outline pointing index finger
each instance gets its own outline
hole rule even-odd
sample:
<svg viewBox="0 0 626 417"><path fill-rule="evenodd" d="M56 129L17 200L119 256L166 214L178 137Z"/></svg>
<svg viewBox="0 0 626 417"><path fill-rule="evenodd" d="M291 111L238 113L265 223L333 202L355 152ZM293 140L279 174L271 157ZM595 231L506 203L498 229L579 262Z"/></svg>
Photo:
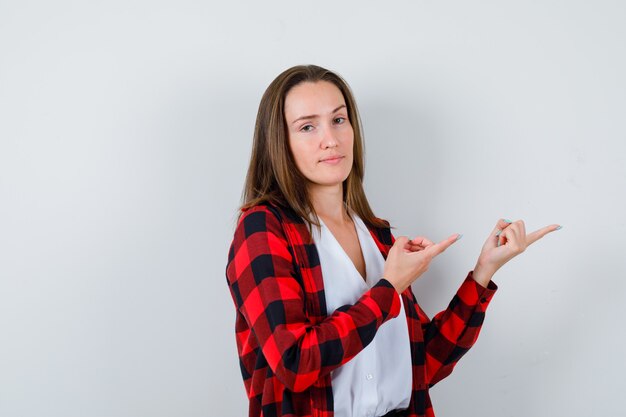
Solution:
<svg viewBox="0 0 626 417"><path fill-rule="evenodd" d="M530 233L526 236L527 242L528 246L529 245L535 242L547 234L554 231L558 230L562 227L561 226L557 224L554 224L547 226Z"/></svg>
<svg viewBox="0 0 626 417"><path fill-rule="evenodd" d="M460 239L463 236L459 234L454 234L446 239L436 244L430 246L425 249L432 257L437 256L443 252L454 243Z"/></svg>

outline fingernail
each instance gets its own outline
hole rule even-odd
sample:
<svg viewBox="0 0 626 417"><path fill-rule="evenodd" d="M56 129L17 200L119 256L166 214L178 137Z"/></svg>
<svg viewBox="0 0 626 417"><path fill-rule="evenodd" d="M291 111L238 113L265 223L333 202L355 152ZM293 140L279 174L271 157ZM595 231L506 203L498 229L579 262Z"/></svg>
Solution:
<svg viewBox="0 0 626 417"><path fill-rule="evenodd" d="M456 238L455 242L456 241L460 240L463 236L463 234L458 234L460 235Z"/></svg>
<svg viewBox="0 0 626 417"><path fill-rule="evenodd" d="M512 221L508 219L502 219L507 223L512 223Z"/></svg>
<svg viewBox="0 0 626 417"><path fill-rule="evenodd" d="M497 247L501 246L500 245L500 242L498 239Z"/></svg>
<svg viewBox="0 0 626 417"><path fill-rule="evenodd" d="M498 230L496 234L495 233L496 238L498 236L502 233L502 230Z"/></svg>
<svg viewBox="0 0 626 417"><path fill-rule="evenodd" d="M562 226L560 225L554 230L558 230L562 229Z"/></svg>

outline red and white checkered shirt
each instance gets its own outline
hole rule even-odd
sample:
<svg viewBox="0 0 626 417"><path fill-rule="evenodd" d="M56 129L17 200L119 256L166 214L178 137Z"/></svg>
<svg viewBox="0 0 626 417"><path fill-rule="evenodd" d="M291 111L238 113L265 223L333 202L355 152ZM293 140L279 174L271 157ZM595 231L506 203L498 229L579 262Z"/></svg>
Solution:
<svg viewBox="0 0 626 417"><path fill-rule="evenodd" d="M239 220L229 252L226 276L236 309L236 335L241 371L249 401L249 417L333 417L333 399L330 372L346 363L372 341L377 330L385 321L398 315L402 299L407 319L412 359L412 394L408 409L410 417L434 416L427 389L450 374L461 356L468 351L477 339L486 309L497 288L492 281L486 289L474 281L470 272L446 309L430 320L419 306L410 287L399 296L391 284L383 278L354 304L344 306L330 313L326 309L322 274L318 255L306 223L290 209L267 205L259 205L244 212ZM386 258L394 240L389 228L368 228L381 254Z"/></svg>

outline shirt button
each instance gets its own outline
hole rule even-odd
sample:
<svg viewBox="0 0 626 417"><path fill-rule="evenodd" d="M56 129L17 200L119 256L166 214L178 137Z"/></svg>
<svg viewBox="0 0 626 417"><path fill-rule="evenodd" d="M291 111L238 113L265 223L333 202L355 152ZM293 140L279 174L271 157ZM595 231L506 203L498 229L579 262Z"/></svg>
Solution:
<svg viewBox="0 0 626 417"><path fill-rule="evenodd" d="M366 379L369 380L371 380L373 377L373 375L369 373L366 375Z"/></svg>

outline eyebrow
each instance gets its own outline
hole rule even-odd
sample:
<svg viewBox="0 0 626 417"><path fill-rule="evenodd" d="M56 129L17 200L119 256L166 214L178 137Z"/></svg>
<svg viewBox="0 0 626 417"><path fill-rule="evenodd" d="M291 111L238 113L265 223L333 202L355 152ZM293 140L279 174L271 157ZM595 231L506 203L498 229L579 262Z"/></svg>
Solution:
<svg viewBox="0 0 626 417"><path fill-rule="evenodd" d="M299 121L307 119L312 119L320 116L316 114L312 115L310 115L302 116L296 119L291 123L294 124ZM342 104L330 112L331 114L336 112L341 109L346 107L346 105L344 104Z"/></svg>

